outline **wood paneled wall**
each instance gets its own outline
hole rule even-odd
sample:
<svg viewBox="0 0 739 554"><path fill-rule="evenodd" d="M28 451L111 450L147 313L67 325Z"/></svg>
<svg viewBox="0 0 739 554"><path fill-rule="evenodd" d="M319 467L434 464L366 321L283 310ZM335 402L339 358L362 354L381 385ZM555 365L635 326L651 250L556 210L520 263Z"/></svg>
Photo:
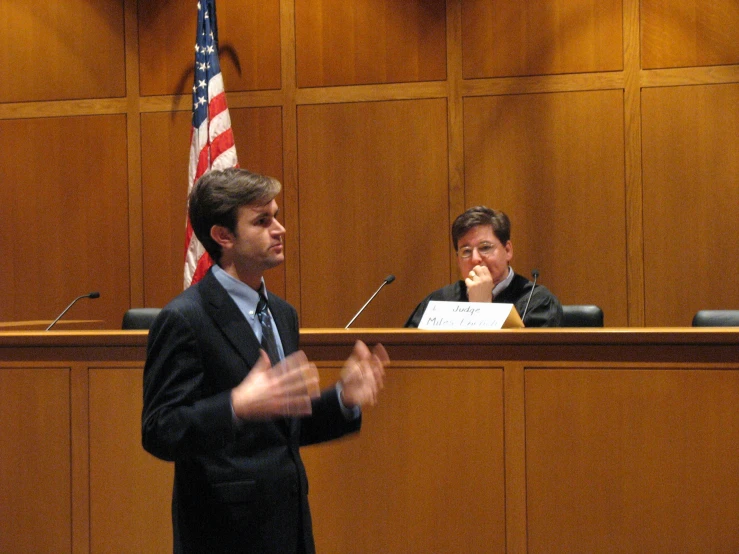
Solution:
<svg viewBox="0 0 739 554"><path fill-rule="evenodd" d="M361 327L398 327L424 295L458 277L448 232L452 218L479 202L507 211L513 220L514 268L525 276L538 267L542 281L566 303L594 303L604 307L606 326L686 326L698 308L739 308L739 275L732 268L739 244L730 221L738 208L739 4L734 0L559 0L542 4L533 0L245 0L217 1L222 65L241 166L280 177L285 187L279 201L287 230L287 262L268 276L268 286L298 307L304 326L342 327L390 272L398 277L354 324ZM128 306L161 306L181 290L190 107L196 3L171 0L2 0L0 63L15 72L0 84L0 164L5 182L0 189L2 271L0 321L51 320L76 296L99 289L102 298L77 304L68 317L93 320L92 327L116 328Z"/></svg>
<svg viewBox="0 0 739 554"><path fill-rule="evenodd" d="M739 402L739 329L638 329L567 329L458 333L392 329L304 330L303 348L319 369L324 388L334 382L356 339L384 344L393 359L379 405L364 409L361 434L303 449L317 552L324 554L458 554L583 552L734 553L739 552ZM23 332L0 335L0 553L100 554L172 552L171 501L174 465L149 456L141 447L142 372L148 335L142 331Z"/></svg>
<svg viewBox="0 0 739 554"><path fill-rule="evenodd" d="M0 516L4 536L2 540L3 550L10 545L23 545L26 550L38 552L71 552L72 541L70 525L72 516L70 415L70 384L68 368L43 368L36 371L20 368L0 370L0 388L3 392L3 401L0 407L0 414L10 433L0 439L0 490L4 499L0 503ZM29 417L17 417L24 413Z"/></svg>

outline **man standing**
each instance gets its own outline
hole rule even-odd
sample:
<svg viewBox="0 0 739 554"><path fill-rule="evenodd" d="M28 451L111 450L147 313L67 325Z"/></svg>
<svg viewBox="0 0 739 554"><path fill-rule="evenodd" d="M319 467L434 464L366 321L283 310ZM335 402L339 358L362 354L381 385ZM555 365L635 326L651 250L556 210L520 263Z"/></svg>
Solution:
<svg viewBox="0 0 739 554"><path fill-rule="evenodd" d="M461 279L430 294L419 304L406 322L405 327L418 327L429 301L494 302L514 304L520 316L525 314L524 323L527 327L555 327L560 325L562 318L562 307L556 297L546 288L537 284L535 288L532 282L512 270L510 263L514 252L510 237L511 222L505 213L481 206L469 209L456 218L452 226L452 238Z"/></svg>
<svg viewBox="0 0 739 554"><path fill-rule="evenodd" d="M194 233L216 263L201 281L174 298L161 312L150 330L144 374L144 405L142 415L142 442L145 449L158 458L176 462L172 508L175 553L313 553L314 549L306 473L299 452L300 446L333 439L360 430L362 404L375 404L388 358L381 344L370 350L358 340L335 387L319 392L317 370L298 349L299 327L296 309L266 290L262 274L284 261L284 228L277 220L278 208L275 198L282 187L277 180L240 169L207 172L194 186L189 197L189 214Z"/></svg>

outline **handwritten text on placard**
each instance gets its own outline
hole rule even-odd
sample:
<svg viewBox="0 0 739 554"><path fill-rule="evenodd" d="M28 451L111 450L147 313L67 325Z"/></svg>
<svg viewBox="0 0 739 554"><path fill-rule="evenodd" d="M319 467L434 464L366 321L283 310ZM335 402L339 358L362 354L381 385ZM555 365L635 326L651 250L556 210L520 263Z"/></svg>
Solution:
<svg viewBox="0 0 739 554"><path fill-rule="evenodd" d="M418 329L435 330L496 330L506 327L521 327L522 325L513 304L493 303L460 302L430 301L419 324Z"/></svg>

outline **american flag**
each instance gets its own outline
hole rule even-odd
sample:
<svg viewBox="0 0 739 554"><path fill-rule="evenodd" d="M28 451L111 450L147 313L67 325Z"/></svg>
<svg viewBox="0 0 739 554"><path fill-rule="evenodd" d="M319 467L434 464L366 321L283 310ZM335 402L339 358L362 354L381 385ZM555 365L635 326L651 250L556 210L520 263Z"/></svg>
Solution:
<svg viewBox="0 0 739 554"><path fill-rule="evenodd" d="M211 169L224 169L238 166L237 156L219 61L215 5L215 0L201 0L198 4L198 21L195 56L188 194L199 177ZM186 234L184 276L184 288L188 287L202 278L213 263L194 233L188 216Z"/></svg>

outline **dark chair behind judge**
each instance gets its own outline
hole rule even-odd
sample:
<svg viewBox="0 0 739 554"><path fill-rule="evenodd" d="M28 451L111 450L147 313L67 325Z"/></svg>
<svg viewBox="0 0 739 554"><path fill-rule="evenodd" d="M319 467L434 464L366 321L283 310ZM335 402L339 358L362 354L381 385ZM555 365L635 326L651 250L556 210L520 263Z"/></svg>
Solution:
<svg viewBox="0 0 739 554"><path fill-rule="evenodd" d="M700 310L694 315L692 322L692 327L716 327L739 326L739 310Z"/></svg>
<svg viewBox="0 0 739 554"><path fill-rule="evenodd" d="M161 310L161 308L133 308L128 310L124 315L122 323L122 330L148 330Z"/></svg>
<svg viewBox="0 0 739 554"><path fill-rule="evenodd" d="M563 317L560 326L563 327L604 327L604 315L602 309L596 305L562 305Z"/></svg>

